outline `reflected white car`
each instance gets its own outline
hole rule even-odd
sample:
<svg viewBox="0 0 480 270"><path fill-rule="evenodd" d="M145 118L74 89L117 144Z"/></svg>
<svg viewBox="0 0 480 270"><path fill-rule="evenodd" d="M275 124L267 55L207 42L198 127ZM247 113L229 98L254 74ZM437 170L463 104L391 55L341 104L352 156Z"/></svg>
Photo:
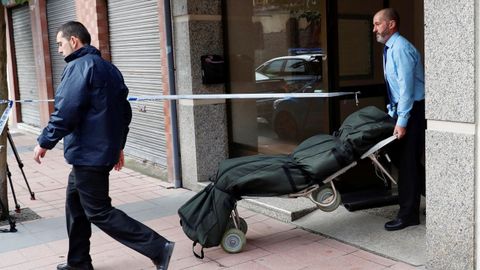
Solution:
<svg viewBox="0 0 480 270"><path fill-rule="evenodd" d="M269 80L270 78L265 75L261 74L262 73L255 72L255 79L257 82L260 81Z"/></svg>
<svg viewBox="0 0 480 270"><path fill-rule="evenodd" d="M323 54L305 54L301 55L284 56L270 59L256 68L255 73L256 82L271 79L284 79L287 83L305 81L309 82L312 81L320 81L322 78L322 61L327 57Z"/></svg>

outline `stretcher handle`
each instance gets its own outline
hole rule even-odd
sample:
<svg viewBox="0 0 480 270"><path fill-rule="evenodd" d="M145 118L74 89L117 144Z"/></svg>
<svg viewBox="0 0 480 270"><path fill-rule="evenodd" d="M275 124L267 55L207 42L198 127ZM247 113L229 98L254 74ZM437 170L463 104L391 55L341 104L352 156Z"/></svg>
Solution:
<svg viewBox="0 0 480 270"><path fill-rule="evenodd" d="M364 159L369 156L375 153L382 148L397 139L397 135L393 135L379 142L372 147L366 152L361 156L361 159Z"/></svg>

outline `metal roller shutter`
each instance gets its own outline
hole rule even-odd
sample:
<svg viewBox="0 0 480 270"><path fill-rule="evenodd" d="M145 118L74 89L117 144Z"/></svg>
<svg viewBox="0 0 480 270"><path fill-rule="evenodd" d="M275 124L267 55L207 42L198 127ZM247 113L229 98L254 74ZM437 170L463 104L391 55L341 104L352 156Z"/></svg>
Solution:
<svg viewBox="0 0 480 270"><path fill-rule="evenodd" d="M158 95L162 94L161 52L157 0L142 0L133 2L129 0L116 0L108 2L108 9L111 55L112 61L120 70L130 91L129 96ZM125 151L128 155L155 163L161 167L166 169L166 144L164 120L163 102L132 102L133 117ZM140 112L137 108L142 106L146 107L146 112Z"/></svg>
<svg viewBox="0 0 480 270"><path fill-rule="evenodd" d="M19 93L19 99L38 99L39 96L37 88L37 78L35 64L35 60L32 43L32 37L30 16L28 4L12 9L13 32L16 62L17 66L17 73ZM22 118L22 122L36 127L40 127L39 111L39 107L38 103L23 103L21 106Z"/></svg>
<svg viewBox="0 0 480 270"><path fill-rule="evenodd" d="M75 6L74 0L47 0L47 20L48 24L49 44L50 53L52 70L53 86L56 91L61 79L61 75L66 64L62 55L58 53L58 47L56 42L56 38L57 30L61 25L65 23L76 19Z"/></svg>

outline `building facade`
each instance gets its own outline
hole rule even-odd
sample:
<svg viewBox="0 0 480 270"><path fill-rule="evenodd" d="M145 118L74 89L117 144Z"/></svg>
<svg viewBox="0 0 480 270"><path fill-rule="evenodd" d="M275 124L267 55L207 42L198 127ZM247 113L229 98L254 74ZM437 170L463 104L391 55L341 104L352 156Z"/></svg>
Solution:
<svg viewBox="0 0 480 270"><path fill-rule="evenodd" d="M371 32L371 19L377 10L389 6L397 9L402 19L401 33L414 43L424 56L426 80L426 110L427 126L425 166L427 178L427 269L476 269L480 252L476 247L480 206L476 198L480 191L478 187L479 103L477 80L479 65L479 5L473 0L456 3L445 0L408 1L390 0L304 0L300 1L278 0L261 1L215 0L174 0L140 0L136 1L120 0L31 0L26 6L7 6L9 55L8 62L11 97L15 99L52 99L64 64L56 52L54 36L57 27L68 20L77 20L85 24L92 35L92 43L123 72L131 97L168 94L207 94L244 93L361 91L360 106L374 105L383 108L385 101L380 44L376 43ZM345 117L357 108L352 96L336 99L313 99L307 102L295 100L180 100L173 105L169 102L132 102L134 118L125 150L133 166L172 182L181 180L183 187L197 190L214 174L220 161L230 157L261 153L270 154L287 153L303 139L314 133L331 133ZM25 128L37 131L44 126L53 107L50 102L16 105L12 120ZM201 60L207 55L217 55L225 58L223 83L206 83ZM169 53L174 53L174 66L168 64ZM169 74L174 69L174 81ZM296 73L294 80L288 76ZM295 69L286 71L287 66Z"/></svg>

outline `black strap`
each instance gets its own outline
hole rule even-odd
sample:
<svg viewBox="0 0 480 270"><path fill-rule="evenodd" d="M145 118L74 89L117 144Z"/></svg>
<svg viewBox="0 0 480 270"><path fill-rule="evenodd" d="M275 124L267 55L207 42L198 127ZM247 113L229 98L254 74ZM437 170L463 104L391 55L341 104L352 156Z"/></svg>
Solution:
<svg viewBox="0 0 480 270"><path fill-rule="evenodd" d="M293 192L298 192L298 190L293 179L289 170L285 165L282 165L282 168L287 176L287 178L292 188Z"/></svg>
<svg viewBox="0 0 480 270"><path fill-rule="evenodd" d="M318 183L322 181L317 181L313 178L312 177L311 175L300 166L298 166L298 168L305 179L307 179L307 183Z"/></svg>
<svg viewBox="0 0 480 270"><path fill-rule="evenodd" d="M331 150L336 160L341 167L343 167L349 164L352 160L349 159L350 156L354 156L353 152L347 143L343 144L338 144Z"/></svg>
<svg viewBox="0 0 480 270"><path fill-rule="evenodd" d="M196 257L200 259L203 259L204 257L204 253L203 248L204 250L203 246L200 251L200 255L197 254L194 249L196 245L199 242L195 241L193 242L192 251L195 256Z"/></svg>
<svg viewBox="0 0 480 270"><path fill-rule="evenodd" d="M339 153L338 149L336 147L332 149L332 154L334 155L335 159L340 166L343 167L345 165L345 161L344 160Z"/></svg>

